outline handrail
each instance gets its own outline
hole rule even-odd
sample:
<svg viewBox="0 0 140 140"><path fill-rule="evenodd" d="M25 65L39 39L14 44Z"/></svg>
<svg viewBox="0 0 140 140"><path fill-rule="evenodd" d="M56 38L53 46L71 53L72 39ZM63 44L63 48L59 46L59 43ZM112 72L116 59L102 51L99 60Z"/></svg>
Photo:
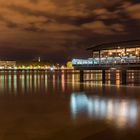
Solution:
<svg viewBox="0 0 140 140"><path fill-rule="evenodd" d="M116 58L113 58L109 59L109 57L105 57L107 58L100 58L102 59L97 58L85 59L75 59L75 62L73 62L73 65L86 65L84 66L88 65L86 66L97 65L118 65L122 64L123 66L123 64L127 65L132 64L140 64L140 59L139 57L133 58L134 57L130 58L126 57L127 58L118 58L120 59Z"/></svg>

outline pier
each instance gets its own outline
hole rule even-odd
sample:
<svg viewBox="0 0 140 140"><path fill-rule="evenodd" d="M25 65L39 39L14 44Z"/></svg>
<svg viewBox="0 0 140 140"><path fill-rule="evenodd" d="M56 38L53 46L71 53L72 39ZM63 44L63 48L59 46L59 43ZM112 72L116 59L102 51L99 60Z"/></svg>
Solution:
<svg viewBox="0 0 140 140"><path fill-rule="evenodd" d="M101 70L102 72L102 83L105 84L106 82L106 71L109 70L110 70L110 75L114 75L115 71L119 70L121 74L120 78L121 82L123 85L127 84L127 76L128 70L140 70L140 41L129 41L127 42L123 42L111 43L103 44L91 47L92 48L88 48L88 50L91 50L93 55L92 58L84 59L73 59L72 61L74 68L75 69L80 71L80 82L84 82L84 72L87 70ZM114 76L110 76L112 77Z"/></svg>

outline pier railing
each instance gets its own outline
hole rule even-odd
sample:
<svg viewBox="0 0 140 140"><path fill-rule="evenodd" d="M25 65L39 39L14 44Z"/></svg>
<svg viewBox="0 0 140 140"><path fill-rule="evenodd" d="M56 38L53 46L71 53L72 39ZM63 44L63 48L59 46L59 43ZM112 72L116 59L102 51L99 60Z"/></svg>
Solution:
<svg viewBox="0 0 140 140"><path fill-rule="evenodd" d="M81 59L74 59L72 60L72 64L75 66L96 66L101 65L99 66L104 65L114 65L112 66L119 65L140 65L140 57L105 57L101 58L97 58Z"/></svg>

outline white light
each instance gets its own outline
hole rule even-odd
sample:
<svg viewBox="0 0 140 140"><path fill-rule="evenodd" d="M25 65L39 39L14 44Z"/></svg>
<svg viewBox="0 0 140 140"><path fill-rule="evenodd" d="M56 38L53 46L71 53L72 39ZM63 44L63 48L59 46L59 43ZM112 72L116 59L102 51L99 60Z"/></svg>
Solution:
<svg viewBox="0 0 140 140"><path fill-rule="evenodd" d="M52 67L49 69L52 71L55 69Z"/></svg>
<svg viewBox="0 0 140 140"><path fill-rule="evenodd" d="M84 65L88 64L86 65L93 64L93 61L88 59L87 60L83 59L73 59L72 62L73 65L82 65L86 64Z"/></svg>
<svg viewBox="0 0 140 140"><path fill-rule="evenodd" d="M0 66L0 69L4 69L4 67L2 66Z"/></svg>
<svg viewBox="0 0 140 140"><path fill-rule="evenodd" d="M137 50L135 54L138 55L138 51Z"/></svg>

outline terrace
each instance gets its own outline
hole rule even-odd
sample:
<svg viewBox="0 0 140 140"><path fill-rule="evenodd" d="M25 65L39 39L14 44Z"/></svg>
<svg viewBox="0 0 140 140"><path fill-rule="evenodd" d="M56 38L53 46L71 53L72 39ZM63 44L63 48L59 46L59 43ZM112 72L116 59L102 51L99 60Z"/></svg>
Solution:
<svg viewBox="0 0 140 140"><path fill-rule="evenodd" d="M101 66L111 66L109 67L120 65L139 65L140 63L140 41L131 41L129 42L125 42L111 43L101 44L103 45L91 46L93 47L86 49L92 51L92 58L84 59L73 59L72 62L74 66L94 66L92 67Z"/></svg>

